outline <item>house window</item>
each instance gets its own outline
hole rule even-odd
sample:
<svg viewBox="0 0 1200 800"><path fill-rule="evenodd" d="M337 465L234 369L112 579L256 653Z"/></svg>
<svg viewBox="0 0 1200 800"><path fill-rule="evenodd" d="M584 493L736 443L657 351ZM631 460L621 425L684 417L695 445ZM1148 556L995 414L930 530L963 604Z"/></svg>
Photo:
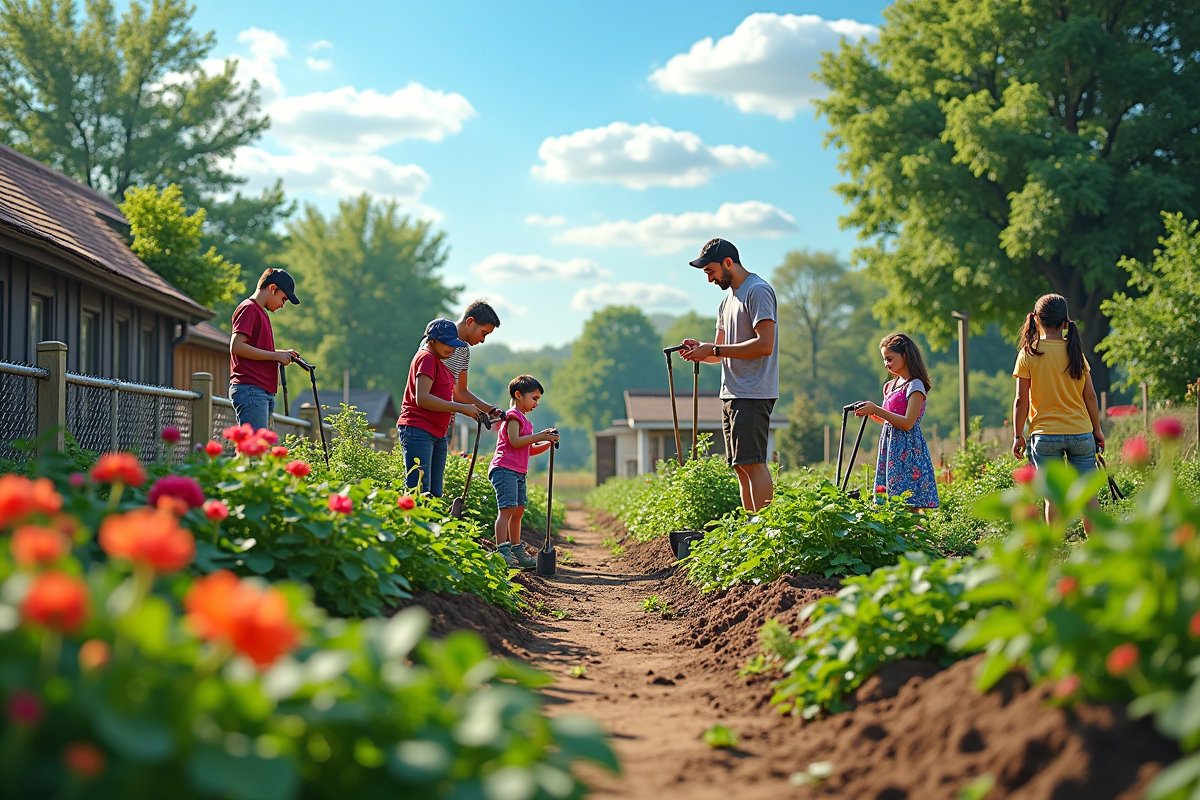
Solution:
<svg viewBox="0 0 1200 800"><path fill-rule="evenodd" d="M51 336L51 326L50 321L51 303L49 298L32 294L30 303L29 322L29 347L32 359L36 359L36 350L38 342L50 340Z"/></svg>
<svg viewBox="0 0 1200 800"><path fill-rule="evenodd" d="M79 370L86 375L97 375L99 370L99 313L84 311L80 317L79 348Z"/></svg>
<svg viewBox="0 0 1200 800"><path fill-rule="evenodd" d="M157 382L157 361L155 357L155 337L153 329L143 329L141 333L140 346L140 373L139 380L144 383L151 384Z"/></svg>
<svg viewBox="0 0 1200 800"><path fill-rule="evenodd" d="M130 380L130 322L126 319L116 319L116 334L114 338L114 371L117 378L123 380Z"/></svg>

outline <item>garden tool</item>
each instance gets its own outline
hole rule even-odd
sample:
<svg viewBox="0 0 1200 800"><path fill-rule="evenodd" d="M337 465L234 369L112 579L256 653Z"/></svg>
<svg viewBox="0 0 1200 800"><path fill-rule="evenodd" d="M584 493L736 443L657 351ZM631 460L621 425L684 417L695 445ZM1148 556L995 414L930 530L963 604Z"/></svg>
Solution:
<svg viewBox="0 0 1200 800"><path fill-rule="evenodd" d="M682 464L682 452L675 392L673 377L673 367L671 355L673 353L685 349L685 345L679 345L663 349L667 367L669 384L669 389L672 412L673 426L677 457L677 461Z"/></svg>
<svg viewBox="0 0 1200 800"><path fill-rule="evenodd" d="M699 385L700 365L700 361L693 362L694 369L693 392L692 448L692 453L691 457L694 461L698 456L698 401Z"/></svg>
<svg viewBox="0 0 1200 800"><path fill-rule="evenodd" d="M1107 482L1111 497L1115 501L1125 500L1126 497L1108 471L1105 457L1102 452L1098 450L1095 456L1095 460L1098 467L1105 471Z"/></svg>
<svg viewBox="0 0 1200 800"><path fill-rule="evenodd" d="M553 496L554 454L560 443L556 441L550 451L548 468L546 528L544 547L538 550L537 555L536 573L540 576L547 577L554 576L556 572L556 552L551 543L551 530L553 515Z"/></svg>
<svg viewBox="0 0 1200 800"><path fill-rule="evenodd" d="M309 372L314 401L317 411L317 426L327 468L329 464L329 455L328 446L325 435L322 416L315 375L315 366L309 364L299 357L292 359L297 365Z"/></svg>
<svg viewBox="0 0 1200 800"><path fill-rule="evenodd" d="M290 416L290 410L288 396L288 391L286 377L286 365L280 364L279 368L280 382L282 387L284 406L284 416Z"/></svg>
<svg viewBox="0 0 1200 800"><path fill-rule="evenodd" d="M479 413L477 417L477 432L474 446L462 494L453 500L450 510L450 516L456 519L462 519L465 513L468 493L478 454L481 435L484 426L491 431L491 419L484 413Z"/></svg>
<svg viewBox="0 0 1200 800"><path fill-rule="evenodd" d="M868 417L863 417L854 445L852 454L843 476L842 471L846 428L850 414L862 404L857 402L842 407L842 421L839 439L838 458L835 473L835 483L842 491L846 491L851 473L860 448Z"/></svg>

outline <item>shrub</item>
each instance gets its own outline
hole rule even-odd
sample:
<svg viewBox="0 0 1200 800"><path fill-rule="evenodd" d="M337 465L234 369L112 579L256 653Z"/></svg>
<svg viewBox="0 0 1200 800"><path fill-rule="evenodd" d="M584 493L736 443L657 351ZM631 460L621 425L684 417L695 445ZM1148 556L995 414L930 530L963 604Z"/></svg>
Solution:
<svg viewBox="0 0 1200 800"><path fill-rule="evenodd" d="M944 556L965 556L974 554L981 543L1001 541L1011 530L1011 520L981 519L973 514L974 505L980 498L1013 486L1012 471L1022 463L1009 454L974 468L975 477L938 484L940 507L926 512L925 524L936 548Z"/></svg>
<svg viewBox="0 0 1200 800"><path fill-rule="evenodd" d="M698 584L702 592L728 588L740 583L769 583L784 574L851 575L868 573L876 567L894 564L904 552L931 550L932 545L901 497L880 504L853 498L826 481L819 484L792 484L780 486L772 503L754 516L740 509L722 518L701 540L692 543L690 555L684 562L690 580Z"/></svg>

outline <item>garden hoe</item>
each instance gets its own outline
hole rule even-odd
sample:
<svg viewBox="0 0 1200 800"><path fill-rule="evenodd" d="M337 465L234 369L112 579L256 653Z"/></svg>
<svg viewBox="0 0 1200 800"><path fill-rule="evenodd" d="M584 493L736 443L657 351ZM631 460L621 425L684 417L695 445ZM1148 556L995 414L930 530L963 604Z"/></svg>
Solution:
<svg viewBox="0 0 1200 800"><path fill-rule="evenodd" d="M554 452L559 448L559 442L555 441L550 452L548 470L546 528L544 547L537 552L536 565L536 571L539 576L548 577L554 576L556 572L556 552L551 543L551 530L553 515L553 488L554 466Z"/></svg>
<svg viewBox="0 0 1200 800"><path fill-rule="evenodd" d="M288 392L285 367L287 366L281 363L279 367L280 380L282 388L284 404L284 416L290 416L290 410L288 396Z"/></svg>
<svg viewBox="0 0 1200 800"><path fill-rule="evenodd" d="M673 424L677 455L677 460L682 466L682 452L676 399L673 378L672 353L685 349L684 344L663 349L667 365ZM703 531L690 530L670 531L668 538L668 543L677 560L689 555L691 543L703 537ZM692 461L698 457L698 391L700 362L694 362L692 432Z"/></svg>
<svg viewBox="0 0 1200 800"><path fill-rule="evenodd" d="M314 399L314 403L317 409L316 420L320 439L327 467L329 464L329 455L328 446L325 435L323 422L315 375L315 366L309 364L305 361L297 357L293 359L294 363L309 372Z"/></svg>
<svg viewBox="0 0 1200 800"><path fill-rule="evenodd" d="M685 349L684 344L662 349L666 360L668 376L670 400L671 404L674 436L676 446L677 460L682 465L682 451L673 375L672 353Z"/></svg>
<svg viewBox="0 0 1200 800"><path fill-rule="evenodd" d="M846 491L851 473L859 451L868 417L863 416L854 445L851 457L846 467L845 475L842 474L843 459L846 431L849 415L862 404L857 402L843 406L842 415L842 423L839 438L838 456L835 474L835 483L842 491ZM860 496L857 490L850 493L852 497Z"/></svg>
<svg viewBox="0 0 1200 800"><path fill-rule="evenodd" d="M480 412L477 416L477 432L474 446L462 494L453 500L450 510L450 515L456 519L462 519L465 513L469 488L477 459L481 434L484 427L491 430L491 419L485 414Z"/></svg>

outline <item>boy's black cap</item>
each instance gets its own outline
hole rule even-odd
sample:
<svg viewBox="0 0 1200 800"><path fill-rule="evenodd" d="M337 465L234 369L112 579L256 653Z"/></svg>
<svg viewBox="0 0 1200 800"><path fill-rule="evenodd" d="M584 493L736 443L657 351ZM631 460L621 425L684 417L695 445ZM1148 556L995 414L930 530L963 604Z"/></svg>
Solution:
<svg viewBox="0 0 1200 800"><path fill-rule="evenodd" d="M283 290L289 301L294 304L301 304L295 293L295 282L293 277L285 270L273 270L262 282L263 287L274 283L279 289Z"/></svg>
<svg viewBox="0 0 1200 800"><path fill-rule="evenodd" d="M702 249L700 257L690 262L691 267L702 268L711 262L723 262L726 257L731 258L734 263L740 264L740 256L737 249L732 243L720 238L715 238L706 243Z"/></svg>

